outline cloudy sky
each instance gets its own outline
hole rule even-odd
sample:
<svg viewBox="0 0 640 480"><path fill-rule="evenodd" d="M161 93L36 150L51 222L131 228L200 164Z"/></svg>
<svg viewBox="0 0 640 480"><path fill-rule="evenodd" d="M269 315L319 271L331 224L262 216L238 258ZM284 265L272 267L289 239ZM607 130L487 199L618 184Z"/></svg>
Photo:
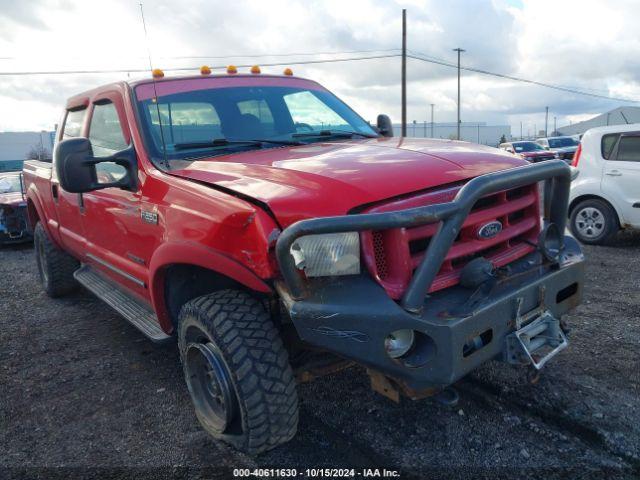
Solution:
<svg viewBox="0 0 640 480"><path fill-rule="evenodd" d="M379 112L388 113L395 122L400 120L400 58L385 58L324 64L296 65L296 61L392 54L401 46L401 9L408 10L408 49L433 58L455 62L455 47L464 48L463 65L570 87L606 96L640 99L640 11L637 0L287 0L143 0L153 66L171 68L212 65L290 62L295 74L318 80L372 121ZM0 75L0 131L49 130L57 122L66 97L105 82L144 75L125 71L148 68L147 49L140 17L139 0L0 0L0 72L119 69L126 72L105 74L39 75ZM462 121L512 125L512 134L519 135L521 121L525 132L544 127L544 106L550 106L550 128L555 115L559 126L584 119L626 103L572 94L464 71L462 82ZM436 121L456 121L456 72L453 68L408 59L408 120L428 121L430 103L434 103ZM369 53L279 56L285 54L365 51ZM279 73L283 67L266 67L262 71ZM246 55L262 55L258 59Z"/></svg>

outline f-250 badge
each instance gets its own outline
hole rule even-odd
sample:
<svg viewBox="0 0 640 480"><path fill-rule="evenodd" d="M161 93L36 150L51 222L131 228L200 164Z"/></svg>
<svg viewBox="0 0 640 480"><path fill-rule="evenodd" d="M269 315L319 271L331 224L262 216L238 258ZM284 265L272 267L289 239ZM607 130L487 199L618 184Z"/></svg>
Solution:
<svg viewBox="0 0 640 480"><path fill-rule="evenodd" d="M156 212L150 211L141 210L141 218L143 222L156 225L157 223L158 225L158 215Z"/></svg>

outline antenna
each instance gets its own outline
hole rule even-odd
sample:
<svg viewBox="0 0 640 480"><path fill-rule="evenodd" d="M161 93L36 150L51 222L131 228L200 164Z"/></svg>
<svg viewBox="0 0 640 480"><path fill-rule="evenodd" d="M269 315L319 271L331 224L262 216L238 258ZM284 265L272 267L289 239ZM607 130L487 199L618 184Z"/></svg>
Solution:
<svg viewBox="0 0 640 480"><path fill-rule="evenodd" d="M165 167L169 169L170 167L167 156L166 150L166 146L161 118L156 85L156 81L153 75L153 66L151 56L150 44L149 43L146 25L142 3L139 3L145 39L150 70L152 74L152 79L154 94L153 102L155 103L158 118L159 128Z"/></svg>

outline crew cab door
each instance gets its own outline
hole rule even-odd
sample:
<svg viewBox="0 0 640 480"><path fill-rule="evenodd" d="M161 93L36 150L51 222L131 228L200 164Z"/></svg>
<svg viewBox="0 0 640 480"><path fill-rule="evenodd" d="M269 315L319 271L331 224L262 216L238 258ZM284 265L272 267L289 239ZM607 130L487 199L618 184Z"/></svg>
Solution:
<svg viewBox="0 0 640 480"><path fill-rule="evenodd" d="M624 218L624 221L635 227L640 227L640 131L636 132L626 132L619 135L611 152L605 160L603 168L602 189L614 202ZM607 139L603 137L603 141Z"/></svg>
<svg viewBox="0 0 640 480"><path fill-rule="evenodd" d="M82 256L85 251L85 237L81 213L82 203L82 194L65 192L59 184L56 169L54 164L50 185L52 198L56 209L60 239L65 248L77 255ZM86 104L67 109L57 137L57 141L84 136L86 124L87 108Z"/></svg>
<svg viewBox="0 0 640 480"><path fill-rule="evenodd" d="M148 238L150 234L141 220L140 209L141 193L143 178L138 174L138 187L136 191L130 191L117 188L108 188L85 193L84 198L83 221L87 239L88 260L94 267L99 269L126 288L144 299L148 298L147 270L150 252ZM95 157L107 157L128 147L131 142L131 136L125 112L121 93L117 91L106 91L91 100L88 134ZM126 173L125 168L109 161L96 164L97 177L100 183L106 183L120 179Z"/></svg>

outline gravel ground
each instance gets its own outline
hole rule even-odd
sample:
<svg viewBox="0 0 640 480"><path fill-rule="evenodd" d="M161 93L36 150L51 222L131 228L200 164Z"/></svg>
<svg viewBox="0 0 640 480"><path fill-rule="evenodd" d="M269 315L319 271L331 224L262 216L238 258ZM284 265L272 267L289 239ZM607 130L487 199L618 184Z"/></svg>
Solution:
<svg viewBox="0 0 640 480"><path fill-rule="evenodd" d="M207 478L231 476L231 468L297 468L326 467L383 468L398 470L403 478L503 478L638 478L640 474L640 247L640 233L624 233L609 247L586 247L588 280L585 301L568 319L573 328L570 347L546 367L537 385L530 385L523 370L496 363L488 364L457 384L462 399L454 409L428 399L395 404L371 391L363 369L352 369L299 387L301 406L299 432L292 442L253 459L207 437L196 421L184 383L175 345L157 347L89 293L83 291L58 301L47 298L38 285L32 249L28 246L0 248L0 468L0 476L58 477L99 475L103 478Z"/></svg>

